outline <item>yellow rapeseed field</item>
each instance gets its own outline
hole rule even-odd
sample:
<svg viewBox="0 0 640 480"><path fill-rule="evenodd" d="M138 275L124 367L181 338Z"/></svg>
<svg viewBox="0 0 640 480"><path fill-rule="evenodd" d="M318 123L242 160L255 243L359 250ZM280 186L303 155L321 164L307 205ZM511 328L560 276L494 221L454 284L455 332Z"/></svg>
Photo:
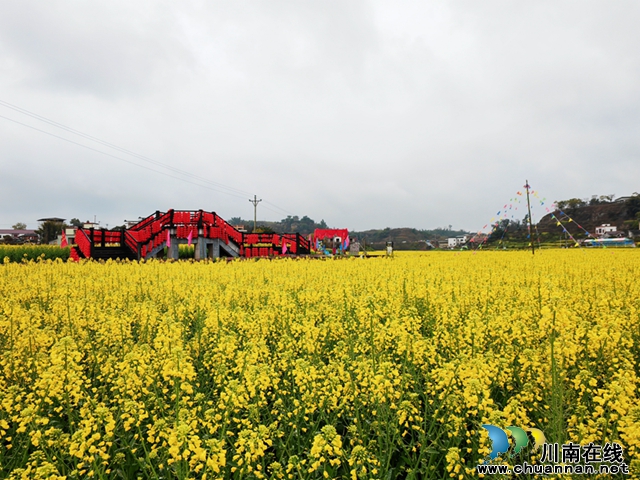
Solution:
<svg viewBox="0 0 640 480"><path fill-rule="evenodd" d="M310 479L477 478L475 467L491 450L484 424L540 428L553 442L618 442L637 477L640 470L639 358L640 354L640 253L633 250L577 250L536 252L424 252L379 259L238 261L230 262L65 263L59 260L0 264L0 478L165 478ZM526 459L535 461L535 453L529 449Z"/></svg>

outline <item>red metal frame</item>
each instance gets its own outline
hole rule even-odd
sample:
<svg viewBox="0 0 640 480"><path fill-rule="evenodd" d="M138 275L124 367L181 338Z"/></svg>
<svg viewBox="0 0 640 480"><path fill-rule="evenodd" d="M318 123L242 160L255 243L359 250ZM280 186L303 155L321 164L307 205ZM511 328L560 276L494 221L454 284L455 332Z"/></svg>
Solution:
<svg viewBox="0 0 640 480"><path fill-rule="evenodd" d="M166 242L167 229L173 229L172 238L187 239L190 234L195 243L200 233L204 238L219 239L226 244L235 243L242 257L282 256L283 244L286 244L286 255L293 255L309 253L309 241L298 233L276 234L244 234L213 212L197 211L180 211L170 210L164 213L157 211L127 229L112 231L101 229L77 229L75 241L78 250L86 258L91 258L94 248L124 247L137 259L145 258L155 248Z"/></svg>

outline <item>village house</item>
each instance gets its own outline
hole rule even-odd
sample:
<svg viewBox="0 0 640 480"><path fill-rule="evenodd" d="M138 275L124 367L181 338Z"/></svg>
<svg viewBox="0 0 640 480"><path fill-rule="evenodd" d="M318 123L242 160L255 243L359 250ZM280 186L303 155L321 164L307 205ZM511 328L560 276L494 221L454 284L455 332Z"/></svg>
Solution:
<svg viewBox="0 0 640 480"><path fill-rule="evenodd" d="M595 228L596 235L600 237L603 237L608 236L617 232L617 228L615 225L613 226L609 224L603 224Z"/></svg>
<svg viewBox="0 0 640 480"><path fill-rule="evenodd" d="M6 242L13 243L35 243L38 241L39 237L35 230L25 229L0 229L0 238Z"/></svg>

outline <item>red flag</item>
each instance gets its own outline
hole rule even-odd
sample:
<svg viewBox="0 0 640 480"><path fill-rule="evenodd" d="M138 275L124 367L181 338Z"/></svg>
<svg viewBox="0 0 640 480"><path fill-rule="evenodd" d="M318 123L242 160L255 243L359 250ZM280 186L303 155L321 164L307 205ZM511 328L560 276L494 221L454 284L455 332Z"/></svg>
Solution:
<svg viewBox="0 0 640 480"><path fill-rule="evenodd" d="M282 247L282 254L286 254L287 252L287 245L285 241L284 240L283 238Z"/></svg>
<svg viewBox="0 0 640 480"><path fill-rule="evenodd" d="M169 247L171 246L171 241L170 232L167 228L167 235L166 242L166 246Z"/></svg>
<svg viewBox="0 0 640 480"><path fill-rule="evenodd" d="M66 248L68 245L68 243L65 230L63 228L62 233L62 234L60 246L62 248Z"/></svg>
<svg viewBox="0 0 640 480"><path fill-rule="evenodd" d="M187 238L188 242L188 246L191 246L192 242L193 234L193 230L190 230L190 231Z"/></svg>

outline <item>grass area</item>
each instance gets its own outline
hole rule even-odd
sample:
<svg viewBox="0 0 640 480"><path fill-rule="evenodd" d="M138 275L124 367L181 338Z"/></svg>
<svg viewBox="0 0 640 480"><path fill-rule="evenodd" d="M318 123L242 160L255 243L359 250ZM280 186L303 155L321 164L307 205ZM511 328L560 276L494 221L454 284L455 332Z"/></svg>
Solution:
<svg viewBox="0 0 640 480"><path fill-rule="evenodd" d="M58 259L67 260L69 257L70 247L62 248L55 245L0 245L0 259L6 262L20 262L32 260Z"/></svg>

